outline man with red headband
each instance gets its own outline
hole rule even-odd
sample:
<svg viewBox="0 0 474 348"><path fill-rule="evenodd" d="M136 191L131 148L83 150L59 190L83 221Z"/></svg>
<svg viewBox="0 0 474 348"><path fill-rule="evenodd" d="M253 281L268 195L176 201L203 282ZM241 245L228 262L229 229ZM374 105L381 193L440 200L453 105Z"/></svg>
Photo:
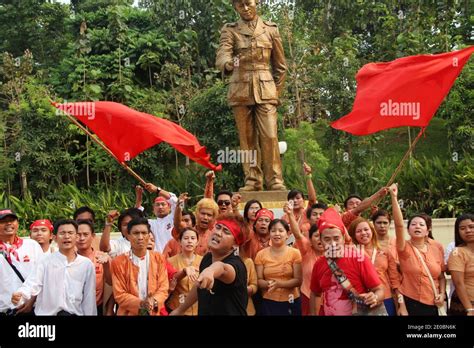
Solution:
<svg viewBox="0 0 474 348"><path fill-rule="evenodd" d="M265 208L261 208L256 214L256 220L252 231L250 231L248 239L244 243L241 247L240 250L243 256L250 258L254 261L256 256L259 251L269 246L270 244L270 236L268 227L270 223L274 218L274 213L270 210Z"/></svg>
<svg viewBox="0 0 474 348"><path fill-rule="evenodd" d="M325 250L324 255L317 260L313 268L311 281L310 314L331 316L336 315L355 315L361 306L372 308L383 304L384 288L370 259L364 256L364 252L358 250L353 246L346 246L345 241L346 229L339 213L333 208L329 208L322 215L318 221L318 226L321 242Z"/></svg>
<svg viewBox="0 0 474 348"><path fill-rule="evenodd" d="M43 251L39 244L35 241L31 239L22 239L17 236L19 225L18 217L11 209L0 209L0 316L19 314L24 314L32 312L34 302L36 298L32 298L21 306L15 307L11 302L11 296L17 289L23 285L24 281L35 269L37 264L44 256Z"/></svg>
<svg viewBox="0 0 474 348"><path fill-rule="evenodd" d="M208 243L209 251L203 258L199 268L200 274L195 285L191 290L185 300L171 315L183 315L188 308L198 301L198 315L247 315L246 309L248 301L247 282L247 273L245 265L240 257L236 255L237 248L245 241L245 224L243 219L240 215L232 214L225 214L218 217Z"/></svg>
<svg viewBox="0 0 474 348"><path fill-rule="evenodd" d="M42 220L37 220L33 222L30 226L30 239L37 241L40 245L42 249L45 254L50 254L55 251L51 244L53 237L53 224L47 219L40 219Z"/></svg>
<svg viewBox="0 0 474 348"><path fill-rule="evenodd" d="M149 219L149 223L155 240L155 251L162 253L168 241L172 239L172 234L174 214L178 200L175 194L167 191L148 182L145 186L146 190L151 193L156 193L158 196L154 199L153 208L153 212L157 219ZM141 203L141 194L137 191L136 207L142 210Z"/></svg>

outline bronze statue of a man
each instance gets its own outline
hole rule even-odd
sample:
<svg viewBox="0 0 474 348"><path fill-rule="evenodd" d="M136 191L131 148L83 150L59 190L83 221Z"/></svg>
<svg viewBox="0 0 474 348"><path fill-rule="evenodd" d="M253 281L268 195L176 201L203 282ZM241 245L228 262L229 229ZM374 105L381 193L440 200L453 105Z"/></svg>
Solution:
<svg viewBox="0 0 474 348"><path fill-rule="evenodd" d="M243 163L245 179L245 186L239 190L243 191L258 191L263 189L263 177L267 190L285 190L282 174L282 169L277 134L277 106L279 102L279 96L283 88L287 67L281 38L276 24L269 21L262 20L257 14L256 7L258 0L232 0L234 8L239 14L241 19L233 23L227 23L222 30L216 58L216 67L226 74L231 74L227 98L229 104L233 109L239 136L241 150L256 151L257 155L257 163Z"/></svg>

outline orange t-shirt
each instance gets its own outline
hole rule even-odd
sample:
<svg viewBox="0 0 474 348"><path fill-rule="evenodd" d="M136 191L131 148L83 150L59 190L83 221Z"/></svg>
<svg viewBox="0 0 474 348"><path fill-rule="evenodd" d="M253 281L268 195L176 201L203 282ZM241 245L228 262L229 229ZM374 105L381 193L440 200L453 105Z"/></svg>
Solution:
<svg viewBox="0 0 474 348"><path fill-rule="evenodd" d="M398 250L399 259L402 278L401 284L399 291L404 295L412 299L427 305L434 305L435 296L429 279L422 264L414 250L414 248L408 240L403 251ZM438 278L445 269L444 261L444 257L439 248L428 242L427 252L420 252L431 274L436 287L439 293L439 282Z"/></svg>
<svg viewBox="0 0 474 348"><path fill-rule="evenodd" d="M302 284L300 289L302 294L309 298L311 293L310 287L311 283L311 278L314 264L321 255L317 255L313 248L311 247L311 243L308 238L303 236L301 239L297 239L295 244L301 253L302 257Z"/></svg>
<svg viewBox="0 0 474 348"><path fill-rule="evenodd" d="M291 247L287 247L283 255L277 256L272 255L270 246L260 251L257 255L255 261L255 265L263 265L263 270L264 280L281 280L286 281L294 278L294 264L302 264L302 258L299 250ZM263 298L280 302L288 302L292 296L294 300L300 296L298 286L291 289L287 288L278 288L271 292L265 291L263 293Z"/></svg>
<svg viewBox="0 0 474 348"><path fill-rule="evenodd" d="M397 265L390 251L386 249L377 249L377 253L375 255L374 266L382 284L384 287L384 299L388 299L392 297L392 290L398 289L400 286L400 275L397 269ZM374 249L370 251L370 254L366 249L366 254L368 258L372 261L373 257Z"/></svg>
<svg viewBox="0 0 474 348"><path fill-rule="evenodd" d="M169 240L165 247L163 251L163 256L167 259L180 253L181 253L181 249L180 242L174 238ZM195 253L201 256L205 255L208 250L208 240L211 233L209 229L204 234L200 234L198 244L195 250Z"/></svg>
<svg viewBox="0 0 474 348"><path fill-rule="evenodd" d="M464 282L467 293L470 301L474 301L474 252L466 247L456 247L450 255L448 262L448 267L449 271L456 271L464 273Z"/></svg>
<svg viewBox="0 0 474 348"><path fill-rule="evenodd" d="M243 261L245 265L247 272L247 285L248 287L252 287L254 295L256 293L258 289L257 280L257 274L255 268L254 262L249 258L244 258ZM254 316L256 313L256 311L251 297L249 296L248 300L247 311L247 315L250 316Z"/></svg>
<svg viewBox="0 0 474 348"><path fill-rule="evenodd" d="M175 290L171 294L170 298L168 301L168 306L173 310L177 308L183 302L187 295L194 285L194 283L190 281L188 276L186 276L180 280L176 286ZM185 261L181 254L178 254L169 258L168 261L177 271L179 271L189 266ZM198 305L196 301L184 314L186 316L193 316L198 314ZM196 255L191 265L198 269L202 259L202 256Z"/></svg>

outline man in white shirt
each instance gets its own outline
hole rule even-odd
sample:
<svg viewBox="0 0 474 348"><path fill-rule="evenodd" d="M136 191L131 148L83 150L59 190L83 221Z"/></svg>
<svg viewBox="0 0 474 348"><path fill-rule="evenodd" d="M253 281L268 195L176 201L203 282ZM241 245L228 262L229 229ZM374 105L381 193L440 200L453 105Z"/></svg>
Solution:
<svg viewBox="0 0 474 348"><path fill-rule="evenodd" d="M32 312L35 299L33 297L28 301L24 302L21 306L15 307L11 302L11 296L13 292L21 286L25 280L35 268L38 262L44 257L42 248L36 241L29 239L23 239L17 236L19 225L18 217L11 209L0 209L0 316L5 315L18 313L19 314L24 314Z"/></svg>
<svg viewBox="0 0 474 348"><path fill-rule="evenodd" d="M130 243L127 238L128 233L127 230L127 226L130 221L135 218L144 217L143 212L137 208L130 208L124 210L119 214L117 210L112 210L107 214L105 226L101 238L99 246L100 250L109 254L113 258L122 254L130 251ZM112 225L118 216L118 228L122 235L119 239L111 239L110 237Z"/></svg>
<svg viewBox="0 0 474 348"><path fill-rule="evenodd" d="M155 239L155 251L162 253L168 241L172 239L172 234L174 214L178 200L175 194L167 191L148 182L145 187L150 193L157 193L158 197L155 198L153 205L153 213L157 218L148 220ZM142 203L137 200L137 204Z"/></svg>
<svg viewBox="0 0 474 348"><path fill-rule="evenodd" d="M36 295L35 315L97 315L96 300L96 277L93 263L87 258L77 254L76 249L78 226L75 220L65 219L56 222L54 230L54 237L60 250L43 258L39 263L35 271L29 276L25 282L11 297L11 301L14 305L18 305Z"/></svg>

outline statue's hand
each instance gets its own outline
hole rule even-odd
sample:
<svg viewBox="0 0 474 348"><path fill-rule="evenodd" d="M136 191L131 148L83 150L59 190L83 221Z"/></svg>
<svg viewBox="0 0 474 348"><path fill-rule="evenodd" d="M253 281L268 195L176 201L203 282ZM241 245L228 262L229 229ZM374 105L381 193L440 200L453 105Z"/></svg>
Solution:
<svg viewBox="0 0 474 348"><path fill-rule="evenodd" d="M225 69L228 71L233 71L234 67L234 62L232 61L228 61L225 65Z"/></svg>

